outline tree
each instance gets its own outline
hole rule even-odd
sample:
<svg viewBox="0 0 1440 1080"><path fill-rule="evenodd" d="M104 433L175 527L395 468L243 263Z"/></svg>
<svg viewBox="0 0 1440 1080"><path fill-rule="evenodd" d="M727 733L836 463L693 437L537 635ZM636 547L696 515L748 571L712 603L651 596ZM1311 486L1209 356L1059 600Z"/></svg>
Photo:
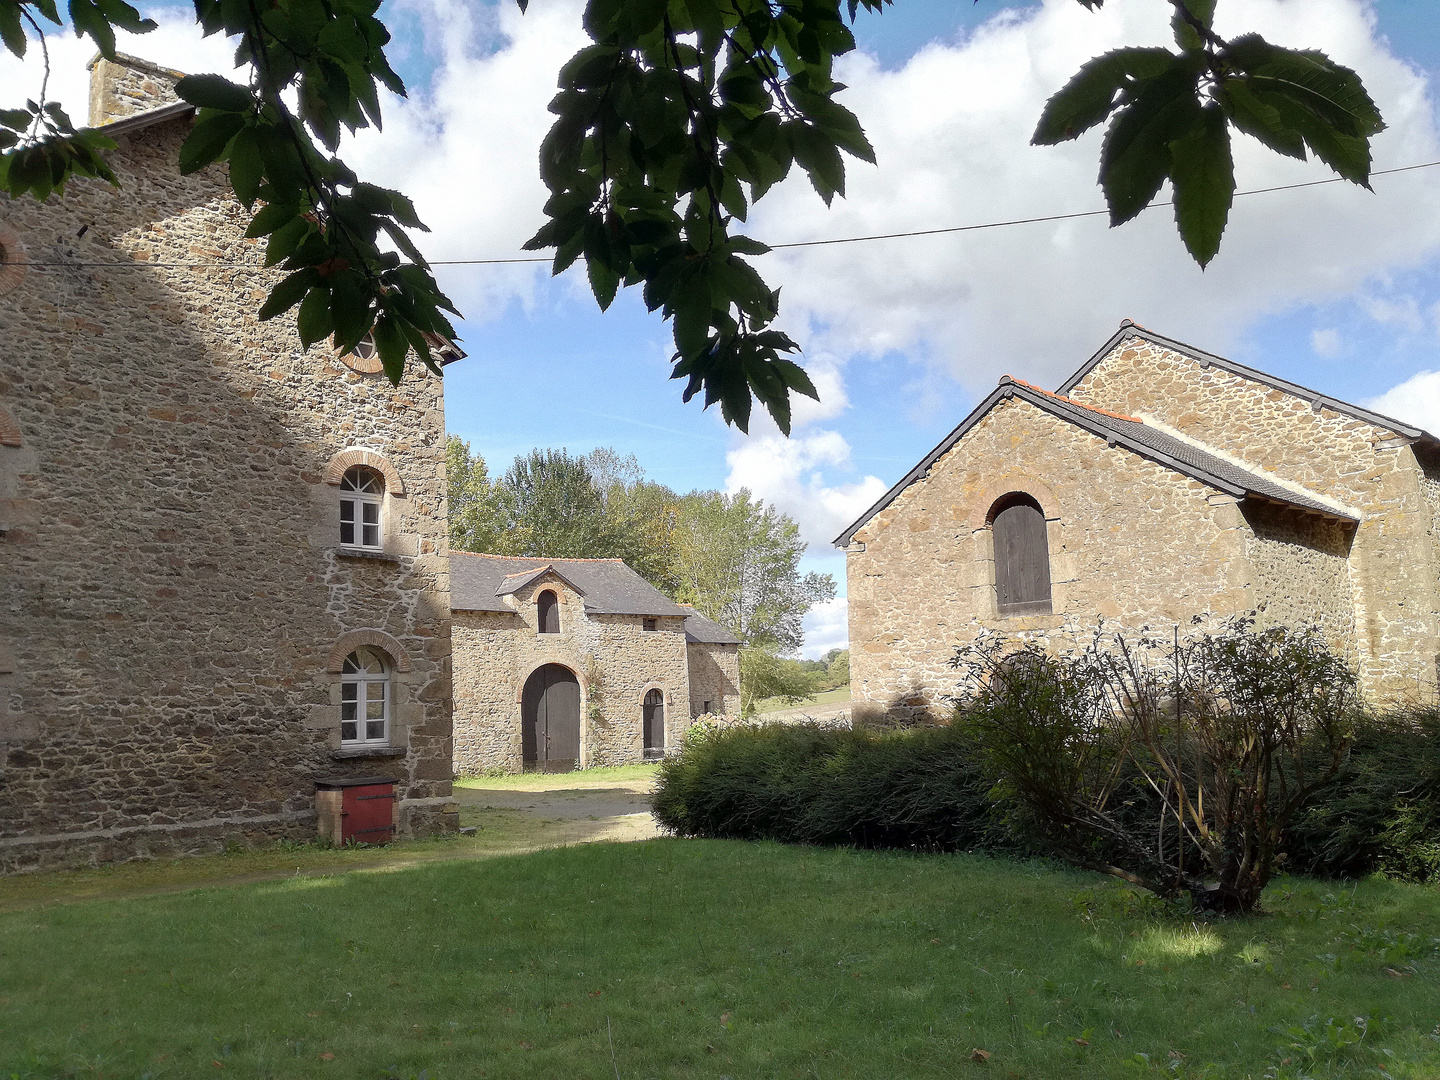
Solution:
<svg viewBox="0 0 1440 1080"><path fill-rule="evenodd" d="M740 650L740 710L743 717L755 716L759 702L774 698L780 705L795 705L814 695L819 688L817 674L806 669L801 662L780 656L763 648L751 647Z"/></svg>
<svg viewBox="0 0 1440 1080"><path fill-rule="evenodd" d="M625 544L621 525L607 516L603 499L594 486L584 458L570 455L566 450L534 450L517 458L498 484L499 515L505 532L501 553L556 558L620 558Z"/></svg>
<svg viewBox="0 0 1440 1080"><path fill-rule="evenodd" d="M498 553L503 543L498 486L490 481L485 460L478 454L472 454L469 444L452 434L446 443L449 536L452 548L463 551L491 553Z"/></svg>
<svg viewBox="0 0 1440 1080"><path fill-rule="evenodd" d="M592 42L562 68L552 110L558 118L541 145L541 173L551 192L544 223L527 247L556 250L552 269L559 274L583 256L595 300L606 309L621 286L643 285L644 303L674 324L673 378L686 379L683 399L719 403L724 419L745 431L756 398L788 434L792 392L817 397L808 375L790 359L797 344L774 326L780 299L745 259L770 249L731 228L797 164L826 203L845 191L844 155L875 160L857 117L837 102L832 62L856 46L850 29L860 9L877 14L892 0L588 0L583 22ZM424 228L404 195L362 182L336 154L342 126L351 131L381 122L379 88L406 92L383 53L390 34L375 15L379 0L271 0L263 6L220 0L194 0L204 31L238 37L237 66L249 65L245 84L211 74L183 78L176 90L200 112L180 155L182 172L226 161L234 193L248 209L261 202L248 234L268 237L266 262L288 271L259 310L265 320L299 306L296 323L305 346L334 334L339 345L353 348L371 328L388 376L398 382L410 351L435 370L429 335L454 336L444 311L455 313L406 230ZM1304 158L1307 148L1343 177L1369 186L1369 141L1384 125L1358 77L1319 52L1279 49L1253 33L1225 41L1212 30L1216 0L1155 0L1173 8L1176 49L1121 49L1091 61L1046 107L1034 141L1058 143L1109 119L1100 174L1114 225L1133 218L1171 180L1180 235L1202 266L1218 249L1234 188L1229 139L1232 126L1282 154ZM102 155L114 145L94 131L77 130L41 86L37 101L0 113L0 191L43 199L75 175L116 182ZM154 27L124 0L70 0L71 25L113 59L115 26L141 33ZM0 0L0 40L18 57L27 52L27 34L45 44L41 22L62 23L53 0Z"/></svg>
<svg viewBox="0 0 1440 1080"><path fill-rule="evenodd" d="M798 566L806 547L796 524L779 510L754 499L747 489L735 493L695 492L682 501L677 549L682 602L693 605L703 614L729 628L749 646L781 654L793 652L803 644L803 617L812 605L834 597L836 584L830 574L801 573Z"/></svg>

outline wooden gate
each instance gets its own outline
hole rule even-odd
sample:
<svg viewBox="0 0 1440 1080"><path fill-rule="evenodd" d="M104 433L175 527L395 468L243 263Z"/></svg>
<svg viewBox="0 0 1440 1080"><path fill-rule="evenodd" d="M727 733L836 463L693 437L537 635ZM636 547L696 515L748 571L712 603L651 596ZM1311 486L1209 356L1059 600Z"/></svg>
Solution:
<svg viewBox="0 0 1440 1080"><path fill-rule="evenodd" d="M522 693L522 756L526 768L546 772L570 771L578 766L580 738L580 687L574 674L562 665L550 664L537 669L528 679Z"/></svg>
<svg viewBox="0 0 1440 1080"><path fill-rule="evenodd" d="M664 707L663 696L660 690L652 689L646 693L642 706L644 753L645 758L663 757L665 744L664 729Z"/></svg>

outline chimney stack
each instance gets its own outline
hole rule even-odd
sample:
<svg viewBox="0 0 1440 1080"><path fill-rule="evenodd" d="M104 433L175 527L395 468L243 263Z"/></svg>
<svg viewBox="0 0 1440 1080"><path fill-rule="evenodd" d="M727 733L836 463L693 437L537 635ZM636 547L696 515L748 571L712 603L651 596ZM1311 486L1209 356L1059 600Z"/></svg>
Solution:
<svg viewBox="0 0 1440 1080"><path fill-rule="evenodd" d="M179 98L174 89L175 84L184 74L123 53L117 53L113 63L97 54L88 65L91 75L88 124L97 127L140 113L178 102Z"/></svg>

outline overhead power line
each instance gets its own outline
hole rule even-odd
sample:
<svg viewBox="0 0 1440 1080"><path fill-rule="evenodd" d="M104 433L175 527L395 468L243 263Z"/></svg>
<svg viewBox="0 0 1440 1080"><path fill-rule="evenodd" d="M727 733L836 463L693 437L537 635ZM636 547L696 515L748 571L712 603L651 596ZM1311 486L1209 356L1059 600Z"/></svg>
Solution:
<svg viewBox="0 0 1440 1080"><path fill-rule="evenodd" d="M772 251L931 236L1004 228L1032 224L1108 216L1109 210L1093 210L910 231L778 243L767 245ZM155 262L131 260L123 262L29 262L8 264L38 268L200 268L227 265L221 262ZM474 266L552 263L552 256L517 256L513 257L440 260L429 260L430 266ZM1315 187L1345 182L1345 177L1332 177L1324 179L1235 192L1235 198ZM1372 178L1432 168L1440 166L1439 160L1371 172ZM231 270L275 271L274 267L230 266ZM1173 200L1150 204L1149 208L1174 205Z"/></svg>

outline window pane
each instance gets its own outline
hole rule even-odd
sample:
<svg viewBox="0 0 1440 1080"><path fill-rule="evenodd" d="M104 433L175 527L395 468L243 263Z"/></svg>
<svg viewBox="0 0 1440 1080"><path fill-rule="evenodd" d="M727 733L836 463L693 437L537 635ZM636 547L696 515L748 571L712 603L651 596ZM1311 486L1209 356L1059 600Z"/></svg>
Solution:
<svg viewBox="0 0 1440 1080"><path fill-rule="evenodd" d="M380 507L378 503L368 502L361 504L363 522L367 524L378 524Z"/></svg>
<svg viewBox="0 0 1440 1080"><path fill-rule="evenodd" d="M366 707L366 715L368 720L383 720L385 716L385 702L383 696L383 690L379 687L371 687L371 693L377 693L381 695L379 700L367 700Z"/></svg>
<svg viewBox="0 0 1440 1080"><path fill-rule="evenodd" d="M372 547L380 547L380 531L378 525L365 524L363 527L363 546Z"/></svg>
<svg viewBox="0 0 1440 1080"><path fill-rule="evenodd" d="M377 494L383 494L383 485L379 475L372 473L363 474L360 486L361 490Z"/></svg>
<svg viewBox="0 0 1440 1080"><path fill-rule="evenodd" d="M341 544L355 544L355 525L351 522L341 522Z"/></svg>
<svg viewBox="0 0 1440 1080"><path fill-rule="evenodd" d="M357 724L353 721L349 722L342 722L342 728L341 733L342 737L342 741L354 741L358 738L357 729Z"/></svg>
<svg viewBox="0 0 1440 1080"><path fill-rule="evenodd" d="M383 719L378 721L367 721L366 727L367 731L366 740L383 740L385 737L385 722Z"/></svg>
<svg viewBox="0 0 1440 1080"><path fill-rule="evenodd" d="M357 716L357 703L353 701L346 701L341 704L342 714L342 722L352 722L356 720Z"/></svg>
<svg viewBox="0 0 1440 1080"><path fill-rule="evenodd" d="M342 500L340 503L340 517L342 521L354 522L355 518L355 501L351 500Z"/></svg>
<svg viewBox="0 0 1440 1080"><path fill-rule="evenodd" d="M358 695L358 684L353 682L342 683L342 701L348 702L352 702L356 700Z"/></svg>

